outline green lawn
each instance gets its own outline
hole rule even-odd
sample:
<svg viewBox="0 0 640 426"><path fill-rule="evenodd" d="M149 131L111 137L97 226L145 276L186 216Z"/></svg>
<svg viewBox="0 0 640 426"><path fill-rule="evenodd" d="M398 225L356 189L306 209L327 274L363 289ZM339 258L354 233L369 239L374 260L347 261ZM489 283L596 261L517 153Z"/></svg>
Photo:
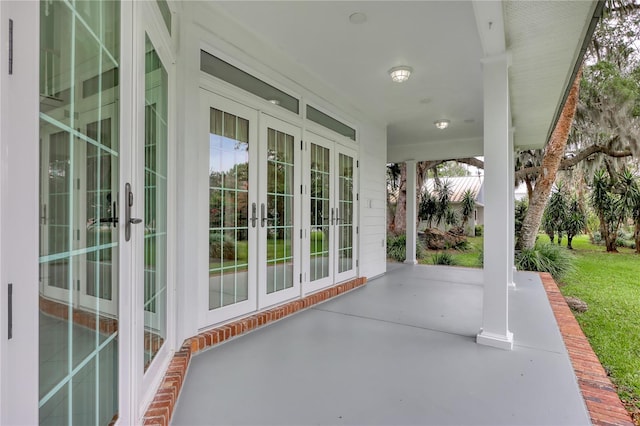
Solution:
<svg viewBox="0 0 640 426"><path fill-rule="evenodd" d="M483 237L469 237L468 240L470 245L466 251L453 249L437 251L433 250L425 250L425 254L419 262L421 264L433 264L432 256L439 252L445 252L451 254L457 266L471 267L480 268L479 253L483 246Z"/></svg>
<svg viewBox="0 0 640 426"><path fill-rule="evenodd" d="M586 301L589 307L587 312L575 315L598 357L618 388L619 394L622 399L640 409L640 257L628 249L620 249L620 253L606 253L605 247L592 245L586 235L575 238L573 244L576 254L576 270L565 277L560 284L562 293L566 296L574 296Z"/></svg>

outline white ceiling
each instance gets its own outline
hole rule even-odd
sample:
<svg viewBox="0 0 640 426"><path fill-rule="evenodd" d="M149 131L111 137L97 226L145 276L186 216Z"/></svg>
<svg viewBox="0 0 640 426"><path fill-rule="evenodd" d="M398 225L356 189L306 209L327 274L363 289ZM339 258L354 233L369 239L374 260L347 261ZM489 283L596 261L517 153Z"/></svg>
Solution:
<svg viewBox="0 0 640 426"><path fill-rule="evenodd" d="M484 55L472 2L466 1L232 1L215 2L215 6L265 42L285 53L308 72L346 97L362 112L378 122L387 123L388 146L429 144L482 138L483 126L482 70L481 61ZM516 129L516 143L543 145L572 70L594 1L507 1L503 3L506 48L514 54L511 74L512 112ZM392 83L387 71L397 65L408 65L415 69L409 80L403 84ZM355 12L365 13L367 20L364 24L351 24L348 17ZM450 119L451 126L443 131L437 130L432 123L439 119Z"/></svg>

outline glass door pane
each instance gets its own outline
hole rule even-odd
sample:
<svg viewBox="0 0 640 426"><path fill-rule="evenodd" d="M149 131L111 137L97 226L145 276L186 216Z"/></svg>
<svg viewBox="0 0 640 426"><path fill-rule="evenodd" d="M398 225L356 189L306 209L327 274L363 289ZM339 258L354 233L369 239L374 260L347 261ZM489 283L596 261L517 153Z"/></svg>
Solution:
<svg viewBox="0 0 640 426"><path fill-rule="evenodd" d="M117 280L118 234L114 227L119 185L119 127L117 119L119 112L119 2L77 1L73 2L41 1L40 6L40 208L39 419L41 424L109 424L118 413L118 343Z"/></svg>
<svg viewBox="0 0 640 426"><path fill-rule="evenodd" d="M267 294L279 291L293 287L293 255L292 248L293 244L294 166L294 136L269 128L267 134L267 200L266 211L262 219L262 225L266 224L266 230Z"/></svg>
<svg viewBox="0 0 640 426"><path fill-rule="evenodd" d="M354 158L339 152L338 167L338 200L337 215L335 219L338 237L338 249L337 258L338 274L353 269L353 238L354 228L353 223L354 201Z"/></svg>
<svg viewBox="0 0 640 426"><path fill-rule="evenodd" d="M145 372L166 339L167 281L167 143L168 95L168 78L167 73L153 45L147 35L145 46L145 126L144 149L144 252L143 260L144 280L144 364Z"/></svg>
<svg viewBox="0 0 640 426"><path fill-rule="evenodd" d="M209 295L209 311L248 300L249 292L249 219L249 121L245 118L210 107L209 116Z"/></svg>
<svg viewBox="0 0 640 426"><path fill-rule="evenodd" d="M329 277L330 273L330 249L332 241L331 236L331 214L330 210L331 196L331 178L330 149L311 142L310 147L310 246L309 282Z"/></svg>

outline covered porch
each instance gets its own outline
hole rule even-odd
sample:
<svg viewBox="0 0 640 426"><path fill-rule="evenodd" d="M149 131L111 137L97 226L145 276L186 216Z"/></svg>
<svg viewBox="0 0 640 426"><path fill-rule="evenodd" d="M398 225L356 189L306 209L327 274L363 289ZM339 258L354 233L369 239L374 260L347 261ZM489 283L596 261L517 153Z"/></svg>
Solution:
<svg viewBox="0 0 640 426"><path fill-rule="evenodd" d="M513 351L503 351L475 344L476 334L482 323L482 270L419 265L388 264L388 273L343 296L318 305L240 338L202 353L192 359L171 422L177 425L214 424L436 424L445 425L489 424L584 425L591 424L567 351L539 275L525 272L515 273L516 287L509 290L509 319L515 338Z"/></svg>

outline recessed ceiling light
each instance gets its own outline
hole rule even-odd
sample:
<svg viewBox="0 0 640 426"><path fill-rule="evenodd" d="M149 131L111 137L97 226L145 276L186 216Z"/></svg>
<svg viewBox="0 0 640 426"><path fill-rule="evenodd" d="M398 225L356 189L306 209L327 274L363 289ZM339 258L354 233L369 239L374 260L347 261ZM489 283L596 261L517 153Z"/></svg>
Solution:
<svg viewBox="0 0 640 426"><path fill-rule="evenodd" d="M442 120L438 120L434 122L434 124L438 129L443 130L447 128L449 126L450 122L449 120L443 119Z"/></svg>
<svg viewBox="0 0 640 426"><path fill-rule="evenodd" d="M280 105L280 101L276 99L270 99L269 102L275 105Z"/></svg>
<svg viewBox="0 0 640 426"><path fill-rule="evenodd" d="M394 82L400 83L404 82L408 80L412 71L413 71L411 67L405 66L399 66L389 69L389 73L391 77Z"/></svg>
<svg viewBox="0 0 640 426"><path fill-rule="evenodd" d="M362 24L366 22L367 21L367 17L364 13L358 12L354 12L356 13L352 13L349 17L349 21L353 24Z"/></svg>

